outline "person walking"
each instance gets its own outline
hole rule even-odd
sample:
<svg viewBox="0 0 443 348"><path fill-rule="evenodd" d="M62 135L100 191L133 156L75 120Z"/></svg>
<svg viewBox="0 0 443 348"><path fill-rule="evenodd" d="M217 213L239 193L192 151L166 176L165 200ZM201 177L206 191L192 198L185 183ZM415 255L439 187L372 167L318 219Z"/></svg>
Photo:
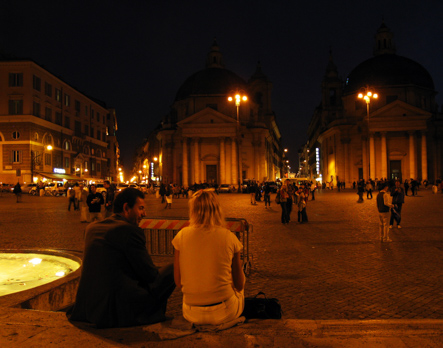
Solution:
<svg viewBox="0 0 443 348"><path fill-rule="evenodd" d="M161 182L160 186L159 193L162 199L161 198L161 203L165 203L165 200L166 188L163 182Z"/></svg>
<svg viewBox="0 0 443 348"><path fill-rule="evenodd" d="M75 197L76 193L73 187L71 187L70 189L69 187L67 194L69 202L68 207L68 211L70 211L71 207L71 203L74 207L74 210L76 210L76 208Z"/></svg>
<svg viewBox="0 0 443 348"><path fill-rule="evenodd" d="M96 190L96 186L97 185L93 184L90 187L90 192L87 198L87 204L89 208L89 210L90 222L97 221L101 221L103 218L101 212L101 207L104 203L103 195L102 194L97 192Z"/></svg>
<svg viewBox="0 0 443 348"><path fill-rule="evenodd" d="M394 220L396 221L398 230L402 228L400 224L401 220L401 214L402 206L404 203L405 194L403 189L400 184L400 180L396 180L395 182L395 186L391 189L391 193L389 194L393 197L392 199L392 203L394 206L391 210L391 214L390 219L389 228L392 229Z"/></svg>
<svg viewBox="0 0 443 348"><path fill-rule="evenodd" d="M311 196L311 200L315 200L315 194L316 186L315 182L311 182L310 188Z"/></svg>
<svg viewBox="0 0 443 348"><path fill-rule="evenodd" d="M290 180L289 179L285 181L286 189L288 195L286 203L287 214L287 218L288 222L290 221L293 203L293 196L295 192L292 184Z"/></svg>
<svg viewBox="0 0 443 348"><path fill-rule="evenodd" d="M296 194L298 197L298 222L301 223L307 223L308 219L306 210L307 204L307 194L304 189L300 187Z"/></svg>
<svg viewBox="0 0 443 348"><path fill-rule="evenodd" d="M170 183L169 185L166 186L165 191L165 196L166 204L165 209L170 208L168 209L172 209L173 190L173 189Z"/></svg>
<svg viewBox="0 0 443 348"><path fill-rule="evenodd" d="M383 183L380 191L377 195L377 207L379 214L379 226L380 242L393 242L389 237L389 231L388 222L390 209L395 206L389 202L389 194L387 194L388 187L388 183Z"/></svg>
<svg viewBox="0 0 443 348"><path fill-rule="evenodd" d="M406 179L404 183L405 195L408 196L409 185L409 181L407 180Z"/></svg>
<svg viewBox="0 0 443 348"><path fill-rule="evenodd" d="M251 182L249 186L249 188L250 200L252 205L256 205L256 188L257 190L256 184L255 182Z"/></svg>
<svg viewBox="0 0 443 348"><path fill-rule="evenodd" d="M17 203L21 202L21 198L22 190L19 182L16 182L18 183L14 186L13 191L13 192L16 196L16 203Z"/></svg>
<svg viewBox="0 0 443 348"><path fill-rule="evenodd" d="M360 179L358 182L357 187L357 193L359 197L357 203L362 203L364 202L363 198L363 194L365 189L365 184L364 179Z"/></svg>

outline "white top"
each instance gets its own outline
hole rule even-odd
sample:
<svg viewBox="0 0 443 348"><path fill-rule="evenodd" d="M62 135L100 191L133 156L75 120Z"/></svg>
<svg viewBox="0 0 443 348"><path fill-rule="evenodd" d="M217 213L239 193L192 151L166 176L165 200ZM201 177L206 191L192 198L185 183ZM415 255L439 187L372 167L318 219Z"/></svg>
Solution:
<svg viewBox="0 0 443 348"><path fill-rule="evenodd" d="M228 299L234 294L232 274L231 266L234 253L240 252L243 246L234 233L225 228L219 227L214 227L210 229L191 227L186 227L181 230L172 241L173 246L181 253L179 259L183 297L184 304L193 305L205 305L217 303Z"/></svg>

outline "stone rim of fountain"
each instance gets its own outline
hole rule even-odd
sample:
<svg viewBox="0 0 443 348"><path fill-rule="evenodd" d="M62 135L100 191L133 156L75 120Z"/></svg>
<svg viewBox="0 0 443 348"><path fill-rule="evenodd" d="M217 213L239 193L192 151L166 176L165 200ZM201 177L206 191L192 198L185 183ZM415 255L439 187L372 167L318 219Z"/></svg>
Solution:
<svg viewBox="0 0 443 348"><path fill-rule="evenodd" d="M6 295L0 297L0 307L14 307L28 309L52 311L57 311L65 309L74 303L82 268L82 264L81 253L77 251L54 249L35 249L29 248L27 249L0 249L0 253L16 253L27 254L32 253L58 256L70 259L79 263L79 268L71 273L61 278L45 284L26 290Z"/></svg>

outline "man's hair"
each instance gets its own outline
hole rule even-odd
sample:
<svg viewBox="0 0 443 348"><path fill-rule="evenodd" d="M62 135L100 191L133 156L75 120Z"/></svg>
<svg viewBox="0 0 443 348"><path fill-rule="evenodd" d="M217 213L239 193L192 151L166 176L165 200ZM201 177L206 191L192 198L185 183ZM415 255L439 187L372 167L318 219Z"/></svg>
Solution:
<svg viewBox="0 0 443 348"><path fill-rule="evenodd" d="M133 208L136 202L137 198L145 199L144 198L144 194L140 191L134 188L126 188L117 195L114 201L114 213L119 213L123 212L123 207L126 202L130 208Z"/></svg>
<svg viewBox="0 0 443 348"><path fill-rule="evenodd" d="M109 180L105 180L104 183L105 184L106 184L110 185L110 181Z"/></svg>
<svg viewBox="0 0 443 348"><path fill-rule="evenodd" d="M389 185L387 184L389 183L382 183L380 189L382 190Z"/></svg>

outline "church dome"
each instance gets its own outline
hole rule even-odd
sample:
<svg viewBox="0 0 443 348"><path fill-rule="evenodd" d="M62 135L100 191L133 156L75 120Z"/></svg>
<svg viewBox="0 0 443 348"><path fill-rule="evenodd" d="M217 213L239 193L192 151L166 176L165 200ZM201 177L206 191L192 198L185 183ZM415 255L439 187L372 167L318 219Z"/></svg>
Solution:
<svg viewBox="0 0 443 348"><path fill-rule="evenodd" d="M188 78L178 90L175 100L177 101L185 99L193 95L203 95L226 94L235 89L246 89L246 82L240 77L227 69L215 67L210 67L195 73Z"/></svg>
<svg viewBox="0 0 443 348"><path fill-rule="evenodd" d="M425 88L430 90L434 90L434 83L432 77L425 68L418 63L410 59L393 54L381 54L367 60L358 65L349 75L346 81L345 92L346 94L354 92L367 85L377 87L386 86L413 85Z"/></svg>

